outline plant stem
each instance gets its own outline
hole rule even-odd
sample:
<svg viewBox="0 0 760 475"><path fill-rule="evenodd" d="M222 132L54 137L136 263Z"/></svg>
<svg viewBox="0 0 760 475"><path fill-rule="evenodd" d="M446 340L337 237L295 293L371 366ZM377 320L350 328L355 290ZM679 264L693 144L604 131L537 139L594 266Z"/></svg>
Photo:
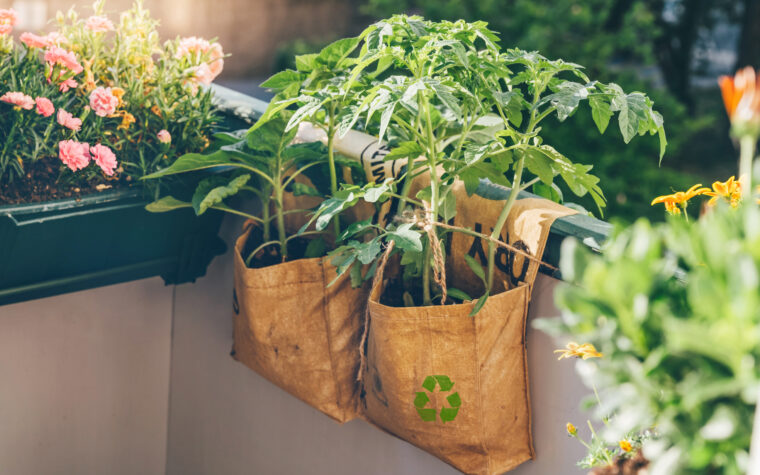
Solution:
<svg viewBox="0 0 760 475"><path fill-rule="evenodd" d="M522 174L524 167L525 158L523 155L517 162L511 190L507 201L499 216L490 238L498 240L501 234L501 231L516 200L519 193ZM493 281L495 262L496 243L489 240L488 247L487 282L486 292L490 293L493 287Z"/></svg>
<svg viewBox="0 0 760 475"><path fill-rule="evenodd" d="M426 127L428 146L429 150L428 165L430 177L431 197L431 219L437 221L438 217L438 201L439 197L437 167L437 153L435 139L433 132L429 101L424 100L426 116ZM429 242L425 252L425 258L423 266L423 305L432 305L431 293L430 270L431 265L430 260L432 256L432 248Z"/></svg>
<svg viewBox="0 0 760 475"><path fill-rule="evenodd" d="M334 124L335 106L331 104L327 134L328 161L330 176L331 196L335 196L337 189L337 174L334 156L334 142L335 128ZM340 234L340 224L338 216L336 215L333 221L335 239L337 239Z"/></svg>
<svg viewBox="0 0 760 475"><path fill-rule="evenodd" d="M740 138L740 153L739 176L742 183L742 193L743 197L751 196L753 192L752 185L753 178L752 175L752 164L754 159L756 138L751 135L745 135Z"/></svg>
<svg viewBox="0 0 760 475"><path fill-rule="evenodd" d="M285 226L283 210L283 188L277 184L275 191L276 193L276 204L278 241L279 241L281 250L282 262L285 262L287 258L287 239L285 230Z"/></svg>
<svg viewBox="0 0 760 475"><path fill-rule="evenodd" d="M263 227L263 239L265 242L270 240L270 199L262 200L262 205Z"/></svg>

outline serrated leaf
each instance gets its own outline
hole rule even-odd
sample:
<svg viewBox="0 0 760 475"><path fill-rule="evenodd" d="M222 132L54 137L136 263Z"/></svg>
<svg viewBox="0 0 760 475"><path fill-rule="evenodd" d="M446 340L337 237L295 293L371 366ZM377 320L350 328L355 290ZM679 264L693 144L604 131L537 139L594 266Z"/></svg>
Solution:
<svg viewBox="0 0 760 475"><path fill-rule="evenodd" d="M539 150L531 148L525 151L526 157L525 165L527 169L538 177L541 181L547 185L552 183L554 175L552 167L552 161L546 154Z"/></svg>
<svg viewBox="0 0 760 475"><path fill-rule="evenodd" d="M590 90L594 89L595 83L582 84L570 81L566 81L560 83L557 87L557 91L543 99L541 103L548 102L556 108L558 119L562 122L573 113L577 108L581 100L588 99Z"/></svg>
<svg viewBox="0 0 760 475"><path fill-rule="evenodd" d="M604 133L608 125L611 118L614 114L611 110L610 105L602 96L591 95L589 99L589 104L591 108L592 117L600 133Z"/></svg>
<svg viewBox="0 0 760 475"><path fill-rule="evenodd" d="M318 58L329 66L335 66L343 59L349 55L356 47L359 44L360 38L356 37L352 38L346 38L340 39L328 45L321 50L318 55Z"/></svg>
<svg viewBox="0 0 760 475"><path fill-rule="evenodd" d="M403 223L396 230L390 231L387 234L388 239L394 242L398 248L403 250L421 252L423 248L420 233L411 229L414 224L412 223Z"/></svg>
<svg viewBox="0 0 760 475"><path fill-rule="evenodd" d="M295 56L295 61L296 67L298 71L306 72L310 72L314 70L317 66L317 59L319 55L316 53L312 53L310 54L304 54Z"/></svg>
<svg viewBox="0 0 760 475"><path fill-rule="evenodd" d="M325 254L326 246L326 242L322 237L318 237L309 241L309 242L304 253L304 258L314 258L323 256Z"/></svg>
<svg viewBox="0 0 760 475"><path fill-rule="evenodd" d="M146 176L142 179L151 179L169 175L205 169L220 166L240 167L240 163L233 161L229 155L224 152L218 151L208 155L194 153L186 154L180 157L170 166Z"/></svg>
<svg viewBox="0 0 760 475"><path fill-rule="evenodd" d="M372 218L368 218L368 219L351 223L348 227L343 230L338 239L341 241L345 241L349 238L355 236L372 227Z"/></svg>
<svg viewBox="0 0 760 475"><path fill-rule="evenodd" d="M366 265L371 263L378 256L381 251L381 244L378 238L376 238L368 242L363 243L357 247L357 258L361 263Z"/></svg>
<svg viewBox="0 0 760 475"><path fill-rule="evenodd" d="M384 160L395 160L404 158L415 159L424 153L422 147L417 142L407 141L402 143L390 150L390 152L385 156Z"/></svg>

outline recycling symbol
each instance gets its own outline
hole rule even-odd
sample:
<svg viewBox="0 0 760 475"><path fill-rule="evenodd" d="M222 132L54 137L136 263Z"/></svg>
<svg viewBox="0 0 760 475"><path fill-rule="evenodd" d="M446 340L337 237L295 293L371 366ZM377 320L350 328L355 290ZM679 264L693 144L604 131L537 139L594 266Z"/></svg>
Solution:
<svg viewBox="0 0 760 475"><path fill-rule="evenodd" d="M428 393L432 394L438 385L440 388L440 392L448 392L452 390L454 384L447 375L432 375L425 378L422 387L427 391L416 392L416 396L414 401L414 405L419 415L423 421L435 421L438 413L442 422L446 422L453 421L457 415L461 404L461 399L457 391L446 397L449 407L442 407L439 414L435 408L430 408L426 407L431 401Z"/></svg>

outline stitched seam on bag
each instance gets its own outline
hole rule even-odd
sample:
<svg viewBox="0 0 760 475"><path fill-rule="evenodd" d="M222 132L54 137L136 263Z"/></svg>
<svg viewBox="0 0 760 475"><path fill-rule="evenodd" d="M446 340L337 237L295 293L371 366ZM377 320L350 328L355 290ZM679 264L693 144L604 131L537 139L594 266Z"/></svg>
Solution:
<svg viewBox="0 0 760 475"><path fill-rule="evenodd" d="M483 403L483 390L481 384L481 370L480 355L478 341L478 324L476 320L478 318L476 314L472 320L474 328L474 338L476 367L477 389L479 407L480 411L479 418L481 437L480 444L484 453L486 464L486 472L490 474L490 455L486 443L485 421Z"/></svg>
<svg viewBox="0 0 760 475"><path fill-rule="evenodd" d="M340 388L336 374L331 342L332 341L330 327L328 320L328 315L329 311L328 304L329 298L328 300L327 278L325 275L325 267L323 264L322 269L322 273L323 277L322 281L324 285L323 292L323 302L322 311L326 334L327 344L334 389L334 393L337 399L337 406L342 412L343 418L345 421L347 415L346 410L342 403Z"/></svg>
<svg viewBox="0 0 760 475"><path fill-rule="evenodd" d="M522 333L522 350L523 368L524 390L525 406L527 410L527 424L528 446L531 459L535 459L535 452L533 444L532 427L532 414L530 400L530 394L527 359L527 322L530 299L532 294L532 284L528 284L524 301Z"/></svg>

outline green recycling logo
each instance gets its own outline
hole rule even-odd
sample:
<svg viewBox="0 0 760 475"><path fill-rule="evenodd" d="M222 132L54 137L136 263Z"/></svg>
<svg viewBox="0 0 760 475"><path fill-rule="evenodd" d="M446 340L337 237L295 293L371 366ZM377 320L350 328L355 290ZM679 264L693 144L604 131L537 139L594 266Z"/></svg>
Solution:
<svg viewBox="0 0 760 475"><path fill-rule="evenodd" d="M427 422L436 420L436 416L439 415L442 422L449 422L454 420L458 413L461 403L461 399L457 391L446 397L449 407L444 407L440 409L440 413L433 407L430 408L426 407L431 401L430 397L428 393L432 394L438 385L440 388L440 392L450 392L455 384L445 375L433 375L425 378L421 387L427 391L416 392L416 396L413 404L422 420Z"/></svg>

